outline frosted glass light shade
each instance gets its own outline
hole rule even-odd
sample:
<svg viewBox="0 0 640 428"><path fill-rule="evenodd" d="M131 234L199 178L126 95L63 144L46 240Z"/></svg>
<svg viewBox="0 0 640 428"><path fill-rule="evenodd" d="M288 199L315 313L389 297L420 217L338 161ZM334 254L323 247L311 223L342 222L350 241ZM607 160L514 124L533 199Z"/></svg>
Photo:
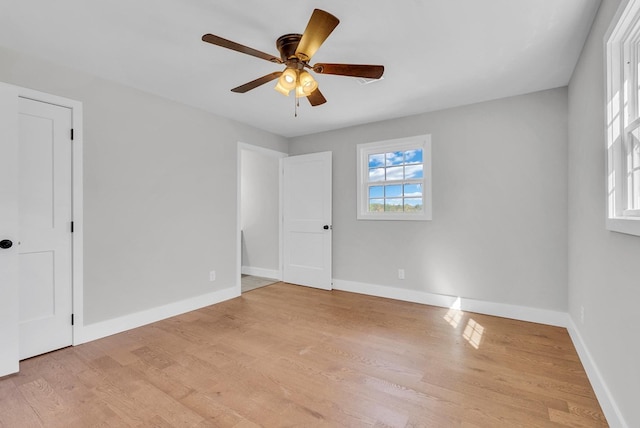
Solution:
<svg viewBox="0 0 640 428"><path fill-rule="evenodd" d="M299 76L299 87L302 88L302 92L307 96L309 95L318 88L318 84L315 80L311 75L311 74L306 71L302 71Z"/></svg>
<svg viewBox="0 0 640 428"><path fill-rule="evenodd" d="M310 94L305 93L302 86L298 85L295 90L295 94L297 98L306 97Z"/></svg>
<svg viewBox="0 0 640 428"><path fill-rule="evenodd" d="M297 70L290 68L286 68L280 76L274 89L279 92L288 97L290 91L296 88L296 84L298 79L298 75Z"/></svg>
<svg viewBox="0 0 640 428"><path fill-rule="evenodd" d="M290 90L285 89L281 84L279 80L274 88L274 89L284 95L287 96L289 95Z"/></svg>
<svg viewBox="0 0 640 428"><path fill-rule="evenodd" d="M279 79L279 83L287 90L292 90L296 87L297 79L297 71L288 67L282 74Z"/></svg>

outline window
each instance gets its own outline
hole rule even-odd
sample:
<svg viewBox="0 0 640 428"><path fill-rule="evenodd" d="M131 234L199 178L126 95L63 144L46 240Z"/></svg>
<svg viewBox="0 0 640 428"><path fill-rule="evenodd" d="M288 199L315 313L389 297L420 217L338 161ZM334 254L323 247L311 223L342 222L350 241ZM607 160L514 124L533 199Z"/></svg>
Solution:
<svg viewBox="0 0 640 428"><path fill-rule="evenodd" d="M431 154L430 135L413 137L358 145L358 186L357 191L358 219L365 220L431 220L432 211L431 202Z"/></svg>
<svg viewBox="0 0 640 428"><path fill-rule="evenodd" d="M640 0L631 0L622 3L605 38L606 46L607 86L606 111L607 173L607 229L640 236Z"/></svg>

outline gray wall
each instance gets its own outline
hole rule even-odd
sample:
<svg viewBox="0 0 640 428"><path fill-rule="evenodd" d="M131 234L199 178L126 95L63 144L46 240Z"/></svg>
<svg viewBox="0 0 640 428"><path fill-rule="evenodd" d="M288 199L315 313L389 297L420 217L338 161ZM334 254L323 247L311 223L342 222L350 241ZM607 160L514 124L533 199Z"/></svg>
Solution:
<svg viewBox="0 0 640 428"><path fill-rule="evenodd" d="M333 154L333 278L523 306L563 311L567 311L567 89L561 88L516 97L296 138L290 144L290 155L331 150ZM356 221L356 144L415 135L432 134L433 172L433 220L428 222ZM397 279L397 268L405 268L406 280Z"/></svg>
<svg viewBox="0 0 640 428"><path fill-rule="evenodd" d="M287 152L287 141L283 138L158 97L4 49L0 49L0 81L74 99L84 103L84 237L84 298L85 324L90 324L234 286L236 282L236 254L237 142L241 141ZM209 283L209 271L216 269L218 280Z"/></svg>
<svg viewBox="0 0 640 428"><path fill-rule="evenodd" d="M604 0L602 4L569 86L569 312L615 400L630 427L640 426L640 327L638 320L638 306L640 302L640 237L611 232L605 230L606 200L606 156L604 123L605 111L603 37L620 2L616 0ZM584 324L580 323L580 307L584 307Z"/></svg>
<svg viewBox="0 0 640 428"><path fill-rule="evenodd" d="M279 206L280 202L279 193L279 179L280 175L279 158L260 152L252 150L241 150L241 222L243 234L242 266L247 267L279 271L279 236L280 232L279 223Z"/></svg>

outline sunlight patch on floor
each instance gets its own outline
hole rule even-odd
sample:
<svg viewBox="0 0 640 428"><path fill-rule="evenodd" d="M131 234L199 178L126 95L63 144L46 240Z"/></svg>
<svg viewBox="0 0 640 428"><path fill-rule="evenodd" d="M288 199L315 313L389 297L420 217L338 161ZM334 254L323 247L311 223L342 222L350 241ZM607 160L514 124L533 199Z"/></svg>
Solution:
<svg viewBox="0 0 640 428"><path fill-rule="evenodd" d="M469 320L463 332L463 336L475 349L479 349L480 345L482 341L484 331L484 327L471 318Z"/></svg>
<svg viewBox="0 0 640 428"><path fill-rule="evenodd" d="M463 338L467 340L468 343L476 349L478 350L482 341L485 328L473 319L471 317L466 325L462 334ZM455 329L459 326L465 313L461 309L461 299L459 296L450 307L448 311L443 318Z"/></svg>
<svg viewBox="0 0 640 428"><path fill-rule="evenodd" d="M459 296L453 303L450 307L447 313L444 318L453 328L457 328L464 314L461 310L461 300Z"/></svg>

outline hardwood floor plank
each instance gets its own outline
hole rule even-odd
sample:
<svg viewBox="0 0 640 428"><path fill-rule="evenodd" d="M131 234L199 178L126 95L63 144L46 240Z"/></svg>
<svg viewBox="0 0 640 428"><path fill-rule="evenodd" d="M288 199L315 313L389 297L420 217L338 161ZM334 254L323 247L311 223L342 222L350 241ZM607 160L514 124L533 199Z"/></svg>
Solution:
<svg viewBox="0 0 640 428"><path fill-rule="evenodd" d="M35 411L21 393L16 385L12 380L13 376L0 378L0 427L19 427L23 426L34 427L42 427L43 425Z"/></svg>
<svg viewBox="0 0 640 428"><path fill-rule="evenodd" d="M325 291L279 283L245 293L241 297L113 336L23 361L20 373L0 379L0 427L166 427L170 426L217 427L343 426L364 427L563 427L608 426L566 329L337 291Z"/></svg>
<svg viewBox="0 0 640 428"><path fill-rule="evenodd" d="M578 428L597 427L604 427L608 426L605 421L598 416L594 417L593 415L589 416L585 416L571 412L564 412L553 409L549 409L549 416L550 420L562 426Z"/></svg>
<svg viewBox="0 0 640 428"><path fill-rule="evenodd" d="M180 400L181 403L203 417L203 421L196 425L203 427L213 427L230 428L236 426L245 419L233 409L226 406L221 403L213 396L198 391L194 391Z"/></svg>
<svg viewBox="0 0 640 428"><path fill-rule="evenodd" d="M69 408L59 395L57 391L52 388L43 378L39 378L30 382L22 384L18 388L29 405L33 409L45 426L49 418L58 419L64 419L68 417Z"/></svg>
<svg viewBox="0 0 640 428"><path fill-rule="evenodd" d="M178 401L187 396L196 390L185 383L184 379L175 377L170 375L166 372L155 367L149 366L141 362L137 362L128 366L139 373L140 378L144 379L154 387Z"/></svg>

